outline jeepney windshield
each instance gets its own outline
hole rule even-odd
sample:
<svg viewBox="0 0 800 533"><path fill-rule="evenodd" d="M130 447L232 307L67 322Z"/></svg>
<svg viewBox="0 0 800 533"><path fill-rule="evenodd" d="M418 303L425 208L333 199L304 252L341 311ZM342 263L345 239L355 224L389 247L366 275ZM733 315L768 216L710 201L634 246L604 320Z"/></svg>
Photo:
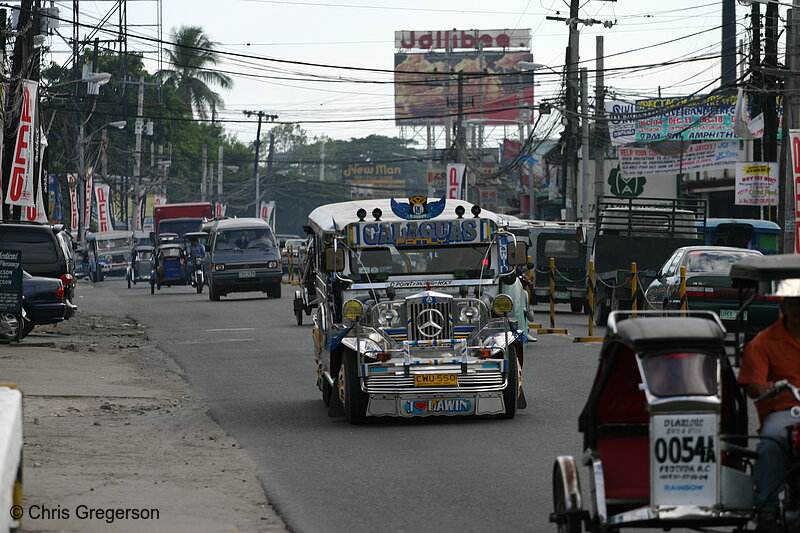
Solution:
<svg viewBox="0 0 800 533"><path fill-rule="evenodd" d="M107 250L130 247L131 245L130 239L126 237L122 237L120 238L100 239L96 239L98 249Z"/></svg>
<svg viewBox="0 0 800 533"><path fill-rule="evenodd" d="M485 275L495 275L491 268L491 254L487 254L489 244L472 244L474 245L448 246L396 247L392 245L384 247L364 248L351 251L351 269L354 274L360 277L377 274L395 275L423 273L428 274L455 274L465 277L479 277L482 270Z"/></svg>

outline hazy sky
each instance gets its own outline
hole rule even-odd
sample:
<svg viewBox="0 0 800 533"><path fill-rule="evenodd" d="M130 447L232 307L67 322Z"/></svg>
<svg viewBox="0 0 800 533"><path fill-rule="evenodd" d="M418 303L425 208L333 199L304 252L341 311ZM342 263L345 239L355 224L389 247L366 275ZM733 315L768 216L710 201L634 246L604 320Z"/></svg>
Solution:
<svg viewBox="0 0 800 533"><path fill-rule="evenodd" d="M278 115L281 121L298 122L311 136L324 134L332 138L345 139L373 134L398 135L392 119L394 91L389 74L279 62L268 59L343 67L358 67L392 70L395 30L531 29L534 61L562 70L569 28L562 22L544 19L548 16L565 16L570 10L565 0L499 0L479 2L468 0L321 0L317 1L241 0L163 0L163 39L172 41L172 29L181 25L200 25L221 50L255 57L224 57L218 68L228 72L234 80L234 89L220 92L226 103L223 119L243 120L242 109L259 110ZM721 1L584 0L580 17L615 22L610 29L599 24L581 27L581 58L590 70L595 69L595 35L605 36L606 69L651 64L719 53L721 14ZM714 81L721 75L718 57L705 60L656 68L608 71L605 83L611 93L631 98L657 96L660 87L664 95L689 94ZM134 34L155 37L159 3L152 0L128 0L130 50L145 50L151 58L155 43L134 39ZM82 23L95 23L116 5L111 1L80 1ZM545 70L537 79L537 99L551 97L558 87L557 77ZM255 137L255 124L230 123L225 127L247 143ZM737 39L747 39L749 9L737 5ZM71 18L71 2L56 2L63 18ZM384 120L350 124L335 121L354 118ZM52 40L53 51L65 45L58 39ZM54 61L64 61L65 55L54 53ZM343 83L342 79L357 79L363 83ZM71 28L62 26L62 34L71 35ZM594 79L590 78L590 95L594 92ZM312 124L312 120L331 121L325 124Z"/></svg>

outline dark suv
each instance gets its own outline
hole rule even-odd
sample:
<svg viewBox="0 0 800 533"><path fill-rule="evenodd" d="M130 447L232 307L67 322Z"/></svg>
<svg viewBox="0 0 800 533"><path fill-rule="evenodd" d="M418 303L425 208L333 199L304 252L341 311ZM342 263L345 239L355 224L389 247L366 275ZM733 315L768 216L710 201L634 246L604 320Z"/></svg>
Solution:
<svg viewBox="0 0 800 533"><path fill-rule="evenodd" d="M22 250L22 268L32 275L59 279L63 282L67 308L65 319L71 317L77 308L74 304L75 300L75 290L74 261L70 246L65 242L68 237L63 234L64 230L62 225L53 226L35 223L12 221L1 221L0 226L0 250Z"/></svg>

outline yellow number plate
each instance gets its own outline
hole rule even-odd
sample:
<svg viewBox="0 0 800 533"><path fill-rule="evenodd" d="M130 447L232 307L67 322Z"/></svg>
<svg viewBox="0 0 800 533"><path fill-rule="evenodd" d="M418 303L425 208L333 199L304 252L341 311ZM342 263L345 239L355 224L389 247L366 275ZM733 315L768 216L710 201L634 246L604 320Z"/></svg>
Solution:
<svg viewBox="0 0 800 533"><path fill-rule="evenodd" d="M416 387L435 386L458 386L458 374L418 374L414 376L414 383Z"/></svg>

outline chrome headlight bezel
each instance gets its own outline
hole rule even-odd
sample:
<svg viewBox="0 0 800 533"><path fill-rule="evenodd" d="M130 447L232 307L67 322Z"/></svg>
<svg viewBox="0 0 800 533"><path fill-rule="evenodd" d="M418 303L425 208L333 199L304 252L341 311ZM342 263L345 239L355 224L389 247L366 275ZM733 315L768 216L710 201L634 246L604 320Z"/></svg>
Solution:
<svg viewBox="0 0 800 533"><path fill-rule="evenodd" d="M480 308L477 302L463 302L459 304L458 302L456 315L459 323L471 325L480 322L481 314Z"/></svg>
<svg viewBox="0 0 800 533"><path fill-rule="evenodd" d="M376 320L379 327L386 328L400 327L405 325L403 321L405 305L401 302L387 302L385 303L379 303L376 307Z"/></svg>

